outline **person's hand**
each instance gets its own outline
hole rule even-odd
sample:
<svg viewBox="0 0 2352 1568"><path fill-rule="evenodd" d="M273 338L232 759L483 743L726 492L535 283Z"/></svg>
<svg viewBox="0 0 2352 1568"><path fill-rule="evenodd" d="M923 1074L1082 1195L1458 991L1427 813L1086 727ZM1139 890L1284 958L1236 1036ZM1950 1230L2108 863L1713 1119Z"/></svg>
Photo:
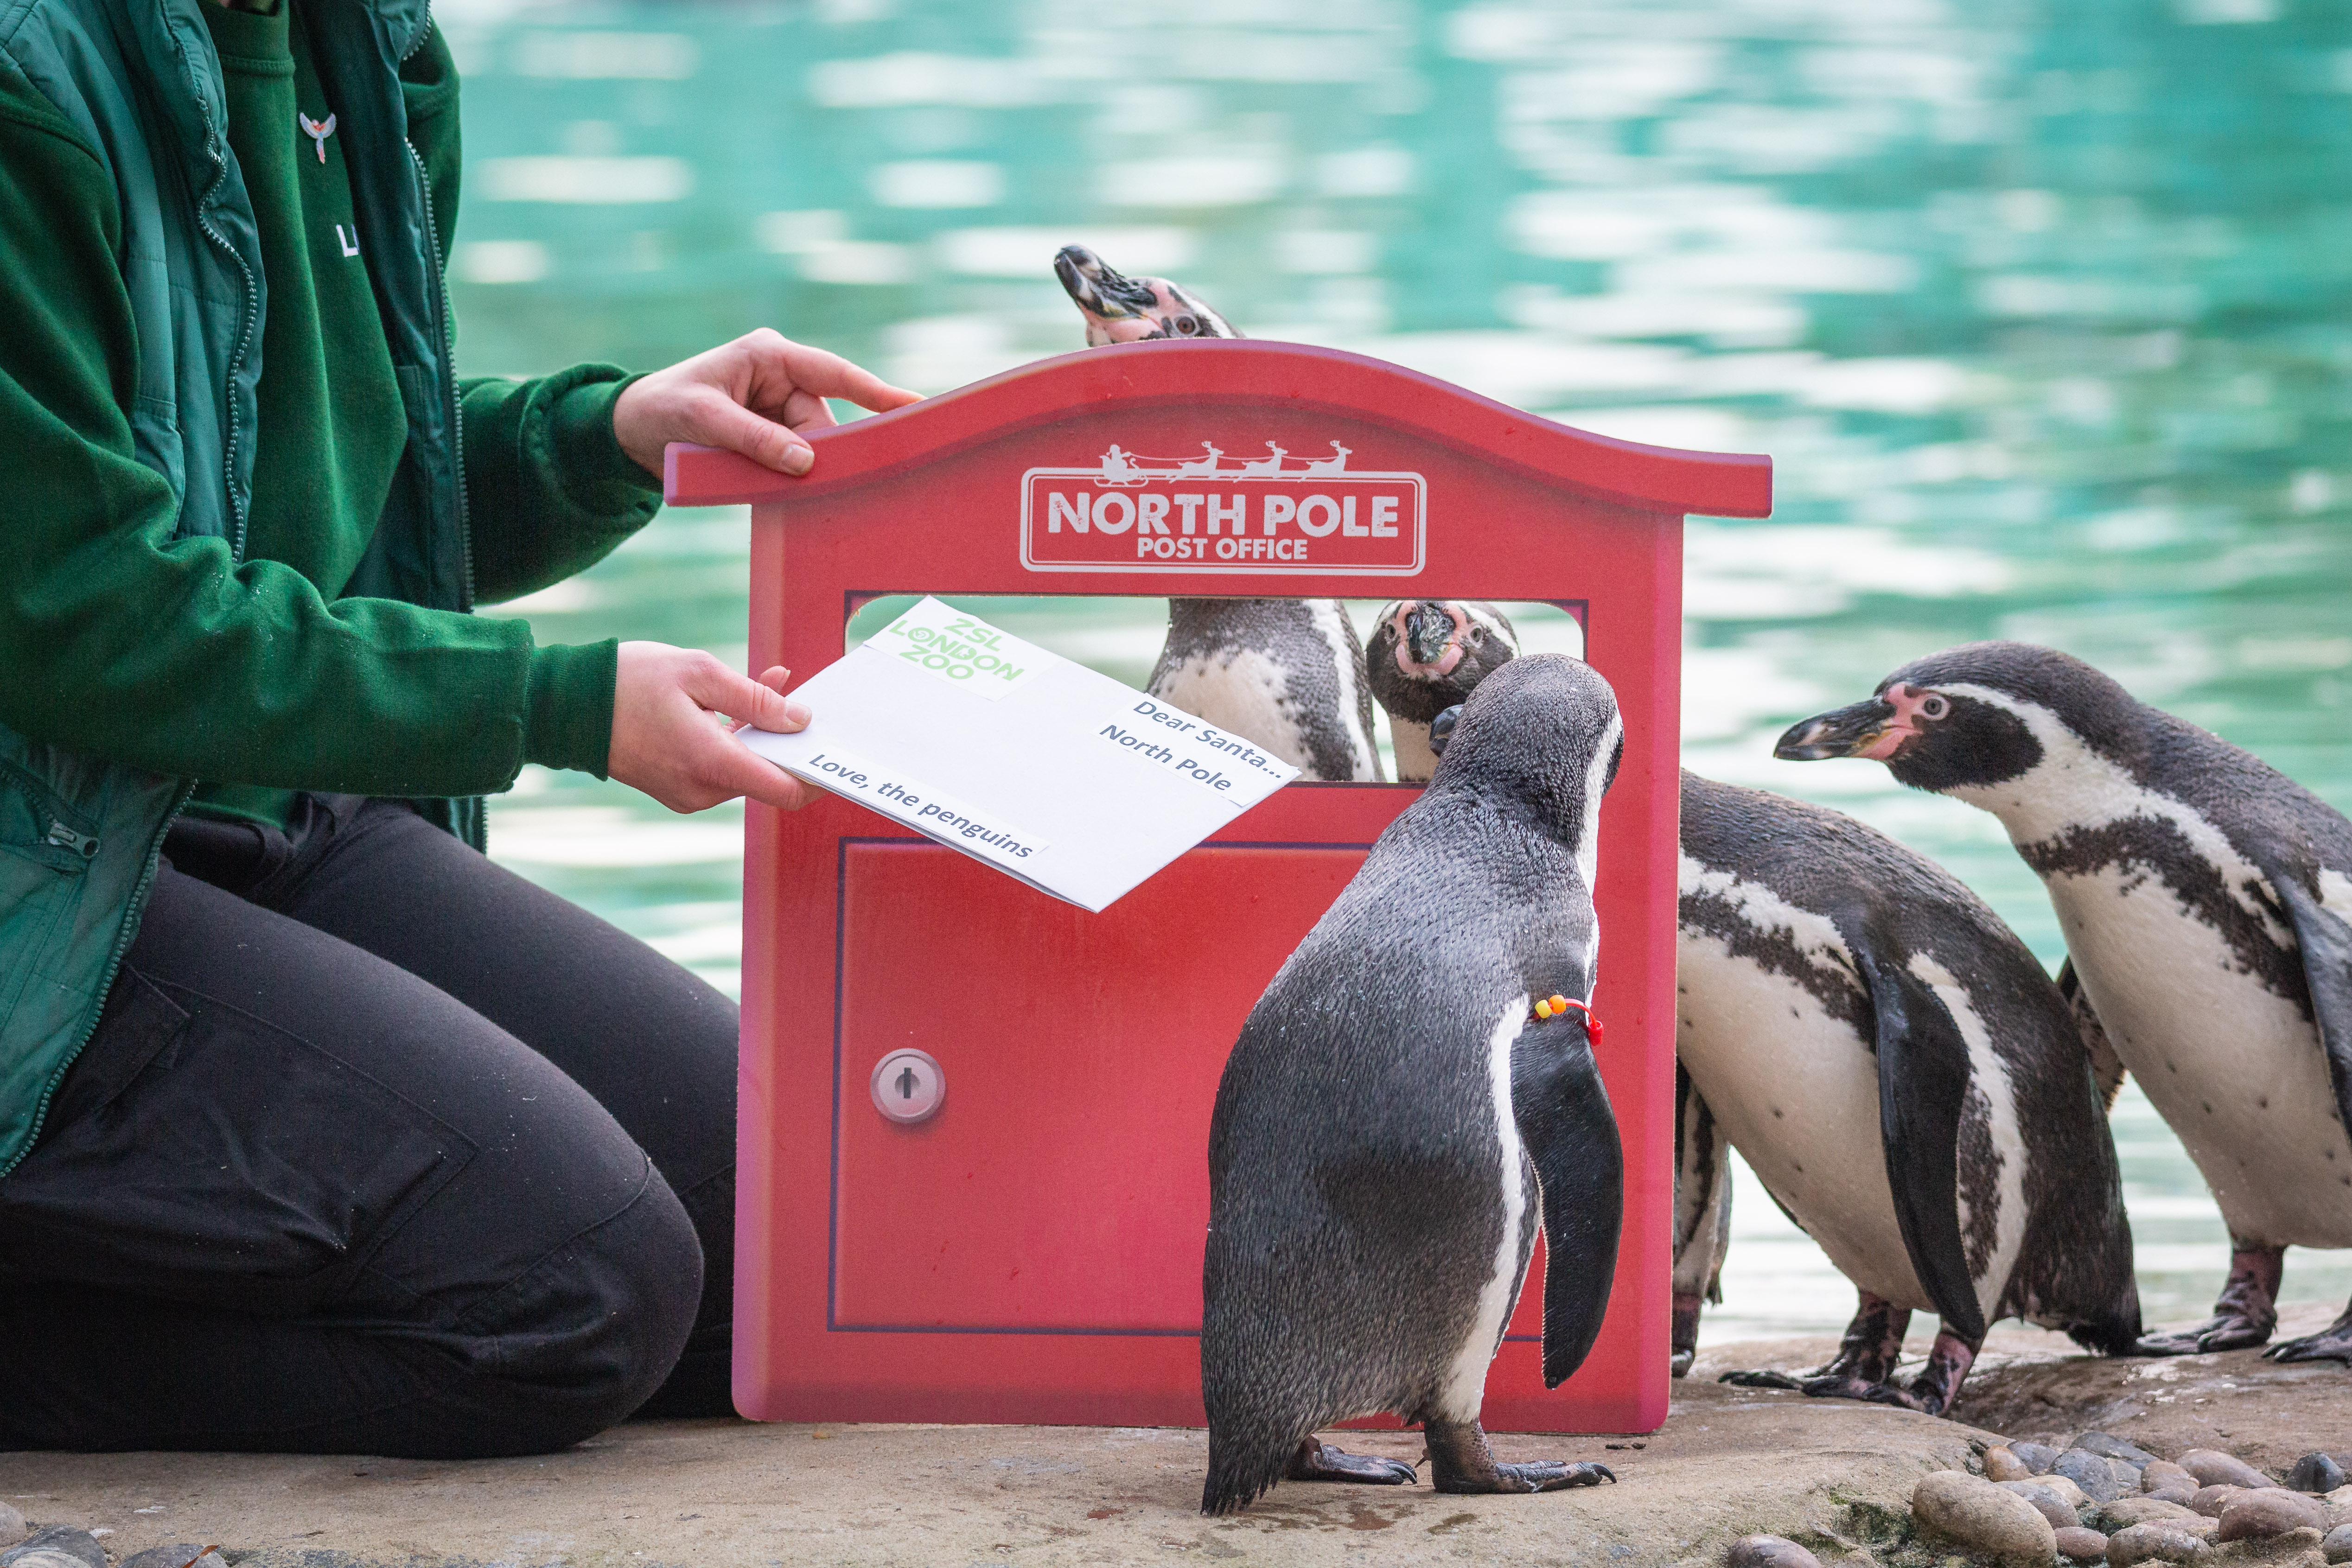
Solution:
<svg viewBox="0 0 2352 1568"><path fill-rule="evenodd" d="M636 640L620 646L607 773L678 812L695 812L741 795L783 809L796 809L808 799L806 785L736 741L730 719L767 730L797 732L812 717L803 702L782 695L789 670L773 667L754 682L709 653Z"/></svg>
<svg viewBox="0 0 2352 1568"><path fill-rule="evenodd" d="M614 433L624 452L651 473L662 473L665 447L673 440L734 450L780 473L803 475L814 461L814 451L799 432L833 426L836 423L824 399L836 396L878 413L918 401L920 395L891 385L835 354L798 343L764 328L633 382L614 405Z"/></svg>

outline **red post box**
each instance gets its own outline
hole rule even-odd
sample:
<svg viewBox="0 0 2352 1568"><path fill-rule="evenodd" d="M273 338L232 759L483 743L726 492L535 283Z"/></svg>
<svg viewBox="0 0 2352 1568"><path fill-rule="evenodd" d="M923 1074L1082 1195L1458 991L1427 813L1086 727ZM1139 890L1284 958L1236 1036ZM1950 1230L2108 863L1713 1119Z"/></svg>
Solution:
<svg viewBox="0 0 2352 1568"><path fill-rule="evenodd" d="M1252 1004L1414 791L1412 785L1292 784L1097 916L1080 911L829 795L793 815L751 806L746 845L735 1372L737 1406L759 1419L1202 1425L1198 1347L1209 1116L1223 1063ZM821 436L813 475L789 480L726 453L674 447L667 488L673 505L751 503L751 666L812 673L842 656L848 616L879 594L1445 597L1555 602L1582 619L1589 659L1616 688L1628 744L1601 817L1599 875L1601 1064L1624 1140L1627 1209L1609 1315L1588 1362L1557 1392L1539 1380L1540 1252L1487 1384L1486 1424L1502 1431L1644 1431L1667 1413L1682 525L1685 512L1758 517L1769 511L1769 459L1673 451L1587 435L1365 357L1271 342L1148 342L1076 352ZM938 1110L914 1123L886 1117L868 1086L882 1058L910 1049L890 1070ZM1181 477L1134 454L1182 454Z"/></svg>

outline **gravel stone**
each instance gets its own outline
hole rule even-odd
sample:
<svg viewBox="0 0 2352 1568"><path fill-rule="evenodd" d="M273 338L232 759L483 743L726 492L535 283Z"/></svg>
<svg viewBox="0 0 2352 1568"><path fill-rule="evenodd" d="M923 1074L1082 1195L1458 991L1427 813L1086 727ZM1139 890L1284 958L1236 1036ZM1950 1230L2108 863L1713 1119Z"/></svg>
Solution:
<svg viewBox="0 0 2352 1568"><path fill-rule="evenodd" d="M2323 1540L2323 1550L2326 1560L2330 1564L2352 1562L2352 1523L2336 1527Z"/></svg>
<svg viewBox="0 0 2352 1568"><path fill-rule="evenodd" d="M2323 1494L2331 1492L2346 1485L2346 1474L2342 1467L2330 1456L2322 1452L2314 1452L2302 1456L2284 1480L2287 1487L2298 1491Z"/></svg>
<svg viewBox="0 0 2352 1568"><path fill-rule="evenodd" d="M148 1549L124 1561L119 1568L188 1568L193 1563L201 1568L222 1568L224 1561L216 1547L199 1542L179 1542Z"/></svg>
<svg viewBox="0 0 2352 1568"><path fill-rule="evenodd" d="M2125 1489L2107 1458L2079 1449L2071 1449L2060 1455L2053 1468L2053 1473L2073 1480L2091 1500L2102 1503L2113 1500L2123 1493ZM2136 1477L2132 1489L2137 1489Z"/></svg>
<svg viewBox="0 0 2352 1568"><path fill-rule="evenodd" d="M2033 1469L2007 1447L1996 1446L1988 1449L1983 1456L1986 1479L1996 1483L2027 1480L2034 1475Z"/></svg>
<svg viewBox="0 0 2352 1568"><path fill-rule="evenodd" d="M2071 1479L2053 1472L2037 1476L2035 1481L2057 1493L2062 1500L2077 1511L2092 1504L2092 1500Z"/></svg>
<svg viewBox="0 0 2352 1568"><path fill-rule="evenodd" d="M2037 1475L2047 1474L2061 1450L2044 1445L2025 1441L2012 1441L2006 1446Z"/></svg>
<svg viewBox="0 0 2352 1568"><path fill-rule="evenodd" d="M31 1531L21 1512L9 1503L0 1500L0 1550L14 1546L24 1540Z"/></svg>
<svg viewBox="0 0 2352 1568"><path fill-rule="evenodd" d="M2059 1529L2054 1532L2057 1551L2061 1558L2078 1563L2094 1563L2105 1561L2109 1540L2098 1531L2077 1525Z"/></svg>
<svg viewBox="0 0 2352 1568"><path fill-rule="evenodd" d="M2193 1449L2182 1455L2178 1462L2204 1486L2224 1484L2253 1489L2273 1488L2278 1484L2257 1469L2232 1456L2210 1449Z"/></svg>
<svg viewBox="0 0 2352 1568"><path fill-rule="evenodd" d="M2151 1561L2189 1563L2210 1560L2213 1550L2199 1537L2164 1523L2149 1522L2130 1527L2109 1537L2106 1556L2110 1568L2129 1568L2130 1564Z"/></svg>
<svg viewBox="0 0 2352 1568"><path fill-rule="evenodd" d="M2077 1510L2063 1500L2056 1491L2039 1479L1993 1483L2000 1488L2023 1498L2048 1520L2055 1530L2078 1526L2081 1522Z"/></svg>
<svg viewBox="0 0 2352 1568"><path fill-rule="evenodd" d="M76 1527L60 1524L45 1527L26 1538L20 1544L0 1552L0 1568L107 1568L106 1553L93 1536Z"/></svg>
<svg viewBox="0 0 2352 1568"><path fill-rule="evenodd" d="M1913 1493L1912 1505L1915 1521L1930 1531L1971 1548L1990 1558L2017 1563L2049 1564L2056 1551L2053 1527L2029 1500L1981 1479L1957 1471L1938 1471L1923 1478Z"/></svg>
<svg viewBox="0 0 2352 1568"><path fill-rule="evenodd" d="M2300 1528L2324 1531L2326 1521L2326 1509L2315 1499L2280 1488L2243 1493L2229 1501L2221 1513L2215 1537L2217 1542L2274 1537Z"/></svg>
<svg viewBox="0 0 2352 1568"><path fill-rule="evenodd" d="M1809 1550L1791 1541L1770 1534L1754 1534L1736 1540L1729 1548L1725 1568L1821 1568L1818 1559Z"/></svg>
<svg viewBox="0 0 2352 1568"><path fill-rule="evenodd" d="M2074 1442L2073 1447L2112 1458L2124 1460L2136 1468L2143 1468L2153 1462L2158 1462L2158 1457L2135 1444L2102 1432L2091 1431L2084 1434Z"/></svg>
<svg viewBox="0 0 2352 1568"><path fill-rule="evenodd" d="M2151 1492L2162 1489L2180 1489L2194 1492L2200 1484L2189 1472L2173 1461L2158 1459L2143 1468L2142 1487Z"/></svg>
<svg viewBox="0 0 2352 1568"><path fill-rule="evenodd" d="M2195 1494L2189 1506L2194 1512L2206 1517L2217 1519L2224 1507L2236 1497L2242 1494L2247 1489L2231 1485L2204 1486Z"/></svg>
<svg viewBox="0 0 2352 1568"><path fill-rule="evenodd" d="M2145 1496L2126 1496L2102 1506L2097 1511L2111 1531L2133 1524L2162 1521L2186 1521L2200 1517L2191 1510L2184 1506Z"/></svg>

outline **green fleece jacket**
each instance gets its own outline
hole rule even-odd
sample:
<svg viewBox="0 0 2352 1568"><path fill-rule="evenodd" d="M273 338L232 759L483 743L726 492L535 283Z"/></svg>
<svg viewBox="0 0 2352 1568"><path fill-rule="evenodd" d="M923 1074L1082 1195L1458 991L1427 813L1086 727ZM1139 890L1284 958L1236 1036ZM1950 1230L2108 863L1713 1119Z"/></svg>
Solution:
<svg viewBox="0 0 2352 1568"><path fill-rule="evenodd" d="M0 0L0 444L7 483L0 505L9 566L0 576L0 1175L30 1147L50 1093L87 1037L135 926L164 825L192 793L224 810L271 816L283 790L322 790L423 798L432 815L479 843L478 795L507 787L526 761L602 773L609 742L615 647L534 647L527 626L464 612L557 581L602 557L653 514L658 482L619 451L610 421L624 374L590 365L531 382L453 380L443 274L460 182L456 72L419 0L287 0L290 15L207 16L195 0Z"/></svg>

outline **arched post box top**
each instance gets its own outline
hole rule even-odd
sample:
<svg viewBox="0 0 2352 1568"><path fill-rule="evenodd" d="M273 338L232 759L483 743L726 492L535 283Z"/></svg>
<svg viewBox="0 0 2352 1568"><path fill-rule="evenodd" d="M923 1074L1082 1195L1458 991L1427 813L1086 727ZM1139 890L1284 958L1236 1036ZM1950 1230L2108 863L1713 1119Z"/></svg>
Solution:
<svg viewBox="0 0 2352 1568"><path fill-rule="evenodd" d="M805 479L784 477L729 451L675 443L665 457L665 498L670 505L761 504L818 497L977 445L1097 413L1192 406L1339 415L1455 448L1619 507L1661 515L1767 516L1771 509L1771 459L1765 455L1693 452L1610 438L1547 420L1398 365L1339 350L1257 340L1140 342L1087 349L1035 363L900 409L811 435L819 460Z"/></svg>

